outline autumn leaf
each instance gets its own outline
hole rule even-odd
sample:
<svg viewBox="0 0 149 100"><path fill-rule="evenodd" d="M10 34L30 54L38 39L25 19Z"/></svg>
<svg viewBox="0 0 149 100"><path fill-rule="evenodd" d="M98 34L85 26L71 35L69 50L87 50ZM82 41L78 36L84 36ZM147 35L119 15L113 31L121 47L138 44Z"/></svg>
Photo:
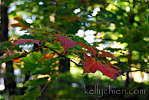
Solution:
<svg viewBox="0 0 149 100"><path fill-rule="evenodd" d="M93 46L88 46L85 44L81 42L77 42L77 44L78 44L85 48L86 49L88 50L86 51L95 56L97 55L97 53Z"/></svg>
<svg viewBox="0 0 149 100"><path fill-rule="evenodd" d="M93 46L88 46L85 44L81 42L77 42L77 44L78 44L85 48L86 50L87 48L87 52L95 56L98 54L99 56L104 57L110 57L114 59L115 59L115 56L111 53L103 50L99 50L100 52L100 53L99 55L96 51L96 48Z"/></svg>
<svg viewBox="0 0 149 100"><path fill-rule="evenodd" d="M94 55L95 57L97 53L95 50L92 46L88 47L87 48L88 52Z"/></svg>
<svg viewBox="0 0 149 100"><path fill-rule="evenodd" d="M15 58L17 59L13 59L13 62L17 63L23 58Z"/></svg>
<svg viewBox="0 0 149 100"><path fill-rule="evenodd" d="M110 61L105 61L108 65L118 70L120 70L120 68L115 65L110 63Z"/></svg>
<svg viewBox="0 0 149 100"><path fill-rule="evenodd" d="M104 74L102 75L105 75L111 78L112 79L116 80L116 79L119 74L119 73L116 69L112 68L107 64L104 64L98 61L97 64L99 66L98 69L99 70Z"/></svg>
<svg viewBox="0 0 149 100"><path fill-rule="evenodd" d="M85 61L83 63L84 71L85 69L84 73L94 73L98 70L102 72L103 74L104 75L105 75L111 78L112 79L116 80L116 77L120 74L118 73L120 72L115 69L110 67L110 65L106 64L101 63L103 62L97 61L93 58L89 56L85 55Z"/></svg>
<svg viewBox="0 0 149 100"><path fill-rule="evenodd" d="M85 61L82 63L84 68L84 73L95 73L97 70L97 65L95 61L95 59L94 59L89 56L85 55Z"/></svg>
<svg viewBox="0 0 149 100"><path fill-rule="evenodd" d="M20 17L16 17L13 19L19 21L21 18Z"/></svg>
<svg viewBox="0 0 149 100"><path fill-rule="evenodd" d="M77 44L78 44L85 48L87 47L86 44L85 44L81 42L77 42Z"/></svg>
<svg viewBox="0 0 149 100"><path fill-rule="evenodd" d="M21 23L18 23L14 24L9 24L10 27L21 27L23 25Z"/></svg>
<svg viewBox="0 0 149 100"><path fill-rule="evenodd" d="M71 17L65 16L61 17L65 20L69 21L67 22L72 22L78 20L82 19L81 18L76 16Z"/></svg>
<svg viewBox="0 0 149 100"><path fill-rule="evenodd" d="M86 0L80 0L81 3L86 3Z"/></svg>
<svg viewBox="0 0 149 100"><path fill-rule="evenodd" d="M12 56L13 54L11 50L7 49L8 53L8 56Z"/></svg>
<svg viewBox="0 0 149 100"><path fill-rule="evenodd" d="M13 46L14 46L28 42L31 42L37 44L39 47L40 45L41 40L28 39L18 39L20 40L16 40L13 42Z"/></svg>
<svg viewBox="0 0 149 100"><path fill-rule="evenodd" d="M76 42L65 36L62 36L58 34L54 35L56 36L56 40L60 41L62 45L64 48L64 55L69 48L74 48L74 47L76 43Z"/></svg>
<svg viewBox="0 0 149 100"><path fill-rule="evenodd" d="M47 54L43 56L37 61L41 61L41 60L46 58L46 60L44 60L44 62L49 59L54 57L56 55L54 54Z"/></svg>

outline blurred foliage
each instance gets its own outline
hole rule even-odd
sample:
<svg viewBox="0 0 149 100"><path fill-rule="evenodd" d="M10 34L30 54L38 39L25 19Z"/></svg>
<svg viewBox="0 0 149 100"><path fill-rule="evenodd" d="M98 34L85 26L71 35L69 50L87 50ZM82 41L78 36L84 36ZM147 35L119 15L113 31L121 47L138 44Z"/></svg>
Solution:
<svg viewBox="0 0 149 100"><path fill-rule="evenodd" d="M11 28L10 40L17 39L45 39L41 44L54 49L58 52L62 53L63 49L60 43L50 38L54 34L63 34L70 37L73 40L82 42L89 46L92 45L114 53L116 57L115 65L121 68L122 71L126 71L131 70L130 67L138 68L136 69L141 70L149 71L149 62L148 64L149 56L149 30L149 1L147 0L4 0L6 5L9 6L10 30ZM17 89L15 94L20 94L16 96L15 100L70 100L90 100L97 99L96 97L92 96L85 95L82 91L84 91L83 87L87 84L90 86L94 86L97 82L97 80L100 81L100 88L104 87L108 89L108 84L112 84L113 87L124 88L124 83L122 79L116 81L115 85L113 80L107 79L102 79L102 74L96 78L94 76L84 80L85 76L79 76L75 78L68 73L63 74L59 73L58 66L59 66L58 61L61 57L57 55L50 59L44 60L47 58L41 59L45 54L51 54L55 53L47 48L42 48L42 50L32 52L28 54L22 53L22 58L18 62L14 62L14 68L21 70L21 78L24 78L25 83L21 82L25 91L22 96ZM18 57L17 53L21 53L22 48L25 48L25 46L29 46L33 47L34 43L30 43L12 48L11 42L0 43L0 51L7 51L7 49L10 49L17 54L10 57L5 61ZM77 36L76 35L79 30L83 30L84 32L88 30L94 30L96 33L92 35L95 36L94 40L98 39L99 41L95 41L90 44L81 37ZM67 56L72 56L72 58L78 57L83 58L83 55L77 53L77 50L81 50L77 44L76 48L70 49L66 55ZM124 98L134 97L138 100L146 100L148 97L148 92L146 88L146 95L140 96L132 95L134 96L128 95L124 96ZM141 85L144 90L148 85L140 84L133 82L129 88L134 88L138 89ZM16 34L17 28L21 28L19 32L23 31L28 34L20 35ZM129 64L128 57L129 51L131 51L131 64ZM29 73L30 79L26 81L24 76ZM85 38L88 34L82 33ZM0 99L4 97L0 95ZM72 87L74 83L76 86Z"/></svg>

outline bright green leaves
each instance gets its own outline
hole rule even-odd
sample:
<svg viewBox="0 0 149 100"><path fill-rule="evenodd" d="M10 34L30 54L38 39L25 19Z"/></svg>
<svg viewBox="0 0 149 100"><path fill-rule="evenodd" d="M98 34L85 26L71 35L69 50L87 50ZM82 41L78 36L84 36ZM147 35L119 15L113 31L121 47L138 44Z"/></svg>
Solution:
<svg viewBox="0 0 149 100"><path fill-rule="evenodd" d="M37 52L34 52L32 53L26 57L25 56L22 60L24 63L24 68L23 66L22 70L24 73L31 72L32 75L45 74L50 74L50 72L54 71L54 69L56 66L57 65L56 62L59 58L58 57L54 57L52 56L45 60L46 59L42 57L44 57L41 53Z"/></svg>

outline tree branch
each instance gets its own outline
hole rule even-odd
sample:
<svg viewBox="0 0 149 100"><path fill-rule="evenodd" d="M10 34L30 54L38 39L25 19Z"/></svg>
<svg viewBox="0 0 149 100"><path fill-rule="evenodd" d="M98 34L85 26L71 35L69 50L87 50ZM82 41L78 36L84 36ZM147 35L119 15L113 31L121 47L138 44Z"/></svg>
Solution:
<svg viewBox="0 0 149 100"><path fill-rule="evenodd" d="M0 58L0 64L4 62L7 62L12 60L13 59L22 58L20 57L25 57L26 55L38 50L42 48L42 47L50 49L52 51L62 57L67 58L65 55L59 53L55 50L52 48L50 48L46 46L42 46L40 47L39 47L29 52L27 52L20 54L16 54L11 56L5 57ZM81 67L79 66L83 67L81 65L76 63L75 61L71 60L70 59L71 62L75 64L75 65Z"/></svg>

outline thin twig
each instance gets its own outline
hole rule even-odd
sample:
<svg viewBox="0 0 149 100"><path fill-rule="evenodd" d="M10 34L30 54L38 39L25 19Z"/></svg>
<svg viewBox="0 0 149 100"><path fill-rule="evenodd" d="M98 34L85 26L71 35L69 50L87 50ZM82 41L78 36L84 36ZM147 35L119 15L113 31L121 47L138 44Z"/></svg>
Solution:
<svg viewBox="0 0 149 100"><path fill-rule="evenodd" d="M67 60L67 57L66 56L59 53L55 50L46 46L44 46L44 47L49 49L57 54L62 57L66 58ZM80 67L81 65L72 60L70 60L71 62L75 64L75 65Z"/></svg>

